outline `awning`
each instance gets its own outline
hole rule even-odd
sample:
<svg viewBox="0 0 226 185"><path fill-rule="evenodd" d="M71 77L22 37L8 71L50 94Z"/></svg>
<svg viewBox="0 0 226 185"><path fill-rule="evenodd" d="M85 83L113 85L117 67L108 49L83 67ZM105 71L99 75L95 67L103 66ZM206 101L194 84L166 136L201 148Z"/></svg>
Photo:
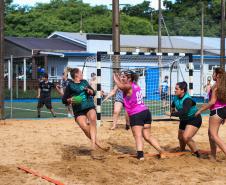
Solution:
<svg viewBox="0 0 226 185"><path fill-rule="evenodd" d="M39 54L46 55L56 56L65 57L85 57L96 56L96 53L80 52L52 52L44 51L40 51Z"/></svg>

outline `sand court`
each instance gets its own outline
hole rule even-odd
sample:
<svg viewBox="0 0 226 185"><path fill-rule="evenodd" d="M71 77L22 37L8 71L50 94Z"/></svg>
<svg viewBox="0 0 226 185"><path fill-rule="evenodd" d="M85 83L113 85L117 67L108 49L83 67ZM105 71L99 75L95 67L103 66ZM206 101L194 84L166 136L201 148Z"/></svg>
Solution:
<svg viewBox="0 0 226 185"><path fill-rule="evenodd" d="M22 185L46 185L53 184L43 179L24 172L16 167L21 166L25 166L41 174L52 178L68 185L84 185L89 184L93 185L104 184L121 184L125 185L140 184L144 185L149 184L204 184L208 183L223 184L226 182L226 158L221 151L218 154L218 162L213 162L207 159L207 155L202 155L201 159L196 158L189 153L181 156L176 156L165 159L158 159L158 157L151 157L147 155L144 161L140 161L128 155L135 154L135 146L131 131L126 131L122 121L118 129L113 131L109 130L112 122L106 121L102 121L103 125L98 128L98 136L102 142L111 146L111 150L107 152L103 152L104 157L99 160L93 160L90 156L89 142L80 129L75 123L73 119L42 119L40 120L11 120L1 121L0 128L0 179L2 185L9 185L13 184ZM175 152L178 145L177 136L178 122L153 122L152 129L153 135L158 139L161 146L168 151ZM208 135L207 136L208 123L208 117L203 119L204 122L198 133L194 138L199 148L205 150L209 150ZM155 149L145 143L144 152L150 154L156 153ZM224 124L220 130L220 136L226 141L226 128ZM120 158L123 154L129 156Z"/></svg>

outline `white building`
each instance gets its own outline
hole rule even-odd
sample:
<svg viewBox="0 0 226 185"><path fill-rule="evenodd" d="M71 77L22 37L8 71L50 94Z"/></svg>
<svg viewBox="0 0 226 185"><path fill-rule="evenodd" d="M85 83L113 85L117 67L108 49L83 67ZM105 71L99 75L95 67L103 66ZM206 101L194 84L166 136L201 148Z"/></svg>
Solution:
<svg viewBox="0 0 226 185"><path fill-rule="evenodd" d="M169 53L193 53L194 69L194 94L200 94L200 83L200 59L201 37L195 37L173 36L169 37L163 36L162 39L162 52ZM105 51L109 52L112 51L112 35L100 34L79 33L59 32L54 32L47 38L56 38L73 43L86 48L86 52L95 55L99 51ZM158 36L126 35L120 35L120 45L121 51L142 52L157 52L158 46ZM204 63L203 67L204 71L202 84L206 84L207 78L210 78L215 67L219 66L220 62L220 38L204 37ZM80 58L78 63L78 56L71 54L71 56L68 56L68 61L65 65L73 67L78 67L83 68L84 62L87 60L86 65L91 66L84 68L84 72L85 78L89 79L90 72L95 72L95 60L90 58L85 60ZM188 82L189 80L187 64L183 62L180 65L180 70L173 70L172 79L173 79L172 84L174 84L178 81L184 80ZM102 79L102 86L105 91L109 91L112 81L111 70L105 67L111 67L110 64L102 64L103 68ZM135 63L121 62L121 66L129 66L136 67L140 66L142 68L153 65L146 62L139 61ZM157 79L161 82L165 75L169 75L169 68L162 69L161 79ZM145 72L144 76L140 78L145 79ZM144 91L145 94L145 87L143 87ZM139 82L145 84L147 83Z"/></svg>

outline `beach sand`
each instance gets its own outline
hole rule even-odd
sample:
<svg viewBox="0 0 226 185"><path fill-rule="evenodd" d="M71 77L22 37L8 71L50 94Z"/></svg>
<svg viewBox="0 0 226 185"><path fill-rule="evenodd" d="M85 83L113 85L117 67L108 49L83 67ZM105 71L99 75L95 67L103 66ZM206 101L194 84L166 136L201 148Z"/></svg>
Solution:
<svg viewBox="0 0 226 185"><path fill-rule="evenodd" d="M111 123L108 118L102 121L102 126L98 128L98 137L103 144L111 146L111 150L107 152L100 151L104 157L99 160L95 160L90 157L90 141L87 139L73 119L23 120L11 120L1 121L0 128L0 185L50 185L51 183L43 179L24 172L16 168L19 166L25 166L41 174L52 178L68 185L132 185L136 184L143 185L154 185L159 184L163 185L174 184L216 184L226 184L226 158L222 152L218 153L217 161L215 162L209 160L207 155L203 155L200 160L189 153L182 156L172 156L166 159L160 159L157 157L145 157L145 161L139 161L135 158L124 154L136 154L135 145L131 130L125 131L122 119L118 129L113 131L109 130ZM161 146L168 151L174 151L178 144L177 136L178 126L178 121L153 122L151 130L153 136L157 138ZM202 126L194 139L200 149L209 150L208 135L207 136L208 124L208 117L205 117ZM145 153L157 153L154 148L145 142L144 149ZM220 135L226 143L226 128L224 124L220 129Z"/></svg>

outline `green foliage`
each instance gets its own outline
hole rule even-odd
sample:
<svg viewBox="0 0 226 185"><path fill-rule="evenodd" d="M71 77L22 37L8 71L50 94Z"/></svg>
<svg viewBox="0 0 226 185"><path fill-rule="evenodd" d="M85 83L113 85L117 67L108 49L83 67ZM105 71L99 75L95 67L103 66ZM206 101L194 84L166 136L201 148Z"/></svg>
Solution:
<svg viewBox="0 0 226 185"><path fill-rule="evenodd" d="M221 15L220 8L220 1L218 0L178 0L173 4L168 1L168 0L164 0L167 7L165 11L163 13L165 20L167 26L170 31L171 36L172 35L199 36L201 33L201 11L203 5L204 11L204 32L205 36L219 36L220 34L220 19Z"/></svg>
<svg viewBox="0 0 226 185"><path fill-rule="evenodd" d="M147 35L154 34L151 32L150 23L148 20L137 17L133 17L122 14L121 17L121 32L124 34L142 35Z"/></svg>
<svg viewBox="0 0 226 185"><path fill-rule="evenodd" d="M144 1L143 3L132 6L130 5L125 5L127 6L123 7L122 12L123 12L128 15L130 16L134 16L146 18L150 17L151 13L151 11L155 10L154 9L149 7L150 6L150 2L148 1Z"/></svg>
<svg viewBox="0 0 226 185"><path fill-rule="evenodd" d="M5 34L9 36L32 37L46 37L55 31L79 32L81 28L85 33L97 33L112 34L112 11L105 6L98 6L92 7L88 4L83 3L81 0L53 0L49 3L39 3L34 7L12 5L12 0L5 0L6 6L5 29ZM166 8L162 11L165 22L171 36L172 35L176 35L195 36L200 35L201 25L201 7L203 2L205 14L205 21L204 32L206 36L219 36L220 32L220 19L221 15L220 8L220 0L178 0L174 3L168 0L164 0L164 4ZM156 34L158 29L158 11L150 7L149 8L150 1L145 1L142 3L134 6L128 5L124 6L121 11L120 23L121 33L124 34L137 34L141 35ZM166 35L164 28L163 31L163 35Z"/></svg>

